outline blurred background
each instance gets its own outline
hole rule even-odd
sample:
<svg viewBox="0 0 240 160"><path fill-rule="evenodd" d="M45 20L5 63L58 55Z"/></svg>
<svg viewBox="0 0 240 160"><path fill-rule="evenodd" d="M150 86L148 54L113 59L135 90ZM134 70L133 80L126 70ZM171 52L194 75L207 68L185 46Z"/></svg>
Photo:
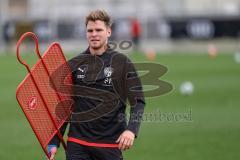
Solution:
<svg viewBox="0 0 240 160"><path fill-rule="evenodd" d="M141 29L140 33L141 37L141 43L143 49L149 48L166 51L180 51L194 50L205 51L209 41L213 39L217 39L216 45L221 49L225 51L234 51L238 49L238 42L240 26L240 22L239 18L240 12L240 0L203 0L199 1L187 0L154 0L150 2L146 0L134 0L130 1L124 0L102 0L104 1L94 0L90 1L84 0L73 0L69 1L65 0L60 1L56 0L49 1L47 0L0 0L1 9L0 16L0 24L1 28L0 33L1 51L6 50L10 42L17 40L21 34L27 31L32 31L36 33L42 42L55 41L64 41L63 45L66 50L76 50L85 46L85 26L84 22L86 14L92 9L103 8L111 14L114 20L112 40L127 40L131 38L131 27L133 18L138 19ZM187 43L189 45L181 45Z"/></svg>
<svg viewBox="0 0 240 160"><path fill-rule="evenodd" d="M85 35L85 17L92 9L104 9L112 16L113 20L111 43L116 45L116 49L129 56L133 62L156 63L166 66L169 71L158 79L170 82L173 86L173 90L165 95L151 97L147 97L147 105L141 128L140 134L132 149L124 153L126 160L144 160L148 159L181 160L213 160L240 159L240 154L239 150L240 128L240 46L240 0L150 0L54 0L0 0L0 108L0 126L1 130L0 139L0 159L10 160L33 159L45 159L44 154L16 100L15 93L17 87L27 73L24 67L19 64L15 55L16 43L18 39L24 32L31 31L36 33L40 41L40 47L42 54L52 42L56 41L60 43L67 58L68 59L83 51L87 46ZM22 56L33 65L37 62L33 48L26 44L22 49L27 52ZM152 86L147 82L143 82L144 88L154 90L157 86ZM61 148L56 160L63 160L65 156ZM156 68L156 77L160 68Z"/></svg>

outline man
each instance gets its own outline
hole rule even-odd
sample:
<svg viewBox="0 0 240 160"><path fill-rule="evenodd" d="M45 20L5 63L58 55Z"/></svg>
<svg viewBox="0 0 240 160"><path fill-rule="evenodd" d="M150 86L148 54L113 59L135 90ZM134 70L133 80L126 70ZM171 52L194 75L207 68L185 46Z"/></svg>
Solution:
<svg viewBox="0 0 240 160"><path fill-rule="evenodd" d="M123 160L121 151L129 149L132 147L135 137L137 136L141 118L144 109L145 103L140 80L138 77L133 65L127 57L111 49L108 45L108 39L111 35L111 20L108 14L103 10L93 10L86 18L86 33L89 46L87 50L67 62L72 71L73 87L73 98L74 102L72 115L70 121L66 154L66 160ZM59 140L56 135L48 145L48 149L51 155L51 160L53 160L58 147L59 147ZM129 122L126 125L126 117L125 112L127 98L131 106L131 110ZM62 135L66 128L66 123L61 129Z"/></svg>
<svg viewBox="0 0 240 160"><path fill-rule="evenodd" d="M137 50L138 52L139 48L141 35L141 27L140 23L137 18L130 18L131 20L131 30L132 42L133 40L135 50Z"/></svg>

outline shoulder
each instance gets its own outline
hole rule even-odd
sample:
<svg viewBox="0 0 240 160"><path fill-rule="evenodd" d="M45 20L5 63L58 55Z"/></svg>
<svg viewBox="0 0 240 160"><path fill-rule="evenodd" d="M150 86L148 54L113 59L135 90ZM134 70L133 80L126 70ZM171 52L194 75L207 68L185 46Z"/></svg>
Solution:
<svg viewBox="0 0 240 160"><path fill-rule="evenodd" d="M85 51L68 60L67 63L69 66L69 67L73 69L74 68L80 64L82 63L82 62L85 58L83 57L89 57L89 55L85 53L87 52Z"/></svg>
<svg viewBox="0 0 240 160"><path fill-rule="evenodd" d="M125 63L125 64L129 62L130 60L127 55L124 54L114 50L112 52L111 50L112 59L115 63L117 61L118 62Z"/></svg>

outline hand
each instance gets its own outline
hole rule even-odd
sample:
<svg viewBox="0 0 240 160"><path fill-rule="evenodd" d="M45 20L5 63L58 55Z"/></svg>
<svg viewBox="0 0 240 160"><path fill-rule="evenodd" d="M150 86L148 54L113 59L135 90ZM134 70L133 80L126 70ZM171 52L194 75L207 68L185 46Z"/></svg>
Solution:
<svg viewBox="0 0 240 160"><path fill-rule="evenodd" d="M50 159L48 160L54 160L55 155L57 151L57 146L55 145L48 145L48 149L47 147L48 151L49 155L50 153Z"/></svg>
<svg viewBox="0 0 240 160"><path fill-rule="evenodd" d="M117 143L119 143L119 149L124 150L124 151L131 148L133 144L135 138L135 134L131 131L130 130L126 130L121 134L116 142Z"/></svg>

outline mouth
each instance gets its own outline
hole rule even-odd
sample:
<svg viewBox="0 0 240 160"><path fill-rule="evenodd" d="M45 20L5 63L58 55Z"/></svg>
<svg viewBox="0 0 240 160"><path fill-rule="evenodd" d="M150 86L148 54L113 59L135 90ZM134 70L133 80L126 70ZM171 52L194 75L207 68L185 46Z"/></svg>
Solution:
<svg viewBox="0 0 240 160"><path fill-rule="evenodd" d="M98 42L100 40L94 39L92 39L91 42Z"/></svg>

